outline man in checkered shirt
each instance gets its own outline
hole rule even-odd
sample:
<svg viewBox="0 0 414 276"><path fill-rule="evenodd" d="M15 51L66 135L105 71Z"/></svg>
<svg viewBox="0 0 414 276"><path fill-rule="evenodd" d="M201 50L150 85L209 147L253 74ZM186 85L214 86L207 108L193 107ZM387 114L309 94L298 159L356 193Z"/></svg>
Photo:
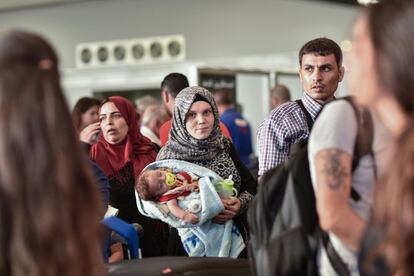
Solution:
<svg viewBox="0 0 414 276"><path fill-rule="evenodd" d="M299 71L300 79L304 92L301 100L313 121L324 105L332 100L337 89L338 83L342 81L344 74L344 69L342 65L342 53L340 48L337 43L327 38L317 38L306 43L301 49L299 53ZM259 176L287 160L289 155L291 145L303 139L308 139L309 131L305 115L297 102L288 102L273 109L264 121L259 128L257 139L259 160Z"/></svg>

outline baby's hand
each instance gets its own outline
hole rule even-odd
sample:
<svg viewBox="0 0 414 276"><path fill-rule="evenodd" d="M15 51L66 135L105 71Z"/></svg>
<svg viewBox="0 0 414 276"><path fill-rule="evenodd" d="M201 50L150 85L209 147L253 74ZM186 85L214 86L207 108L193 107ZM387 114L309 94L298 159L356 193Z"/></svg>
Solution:
<svg viewBox="0 0 414 276"><path fill-rule="evenodd" d="M184 222L194 224L198 223L199 221L198 217L195 214L188 212L187 211L182 219Z"/></svg>
<svg viewBox="0 0 414 276"><path fill-rule="evenodd" d="M194 182L190 184L188 184L187 188L188 186L188 190L190 190L192 192L198 192L199 190L198 182Z"/></svg>

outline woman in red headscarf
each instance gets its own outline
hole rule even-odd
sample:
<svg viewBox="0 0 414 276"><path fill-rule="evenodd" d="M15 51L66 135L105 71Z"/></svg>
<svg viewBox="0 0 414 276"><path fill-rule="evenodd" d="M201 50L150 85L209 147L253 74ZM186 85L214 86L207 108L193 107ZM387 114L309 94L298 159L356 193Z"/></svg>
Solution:
<svg viewBox="0 0 414 276"><path fill-rule="evenodd" d="M98 140L92 147L90 151L90 156L103 170L109 179L111 187L110 204L119 210L119 217L124 220L130 223L137 223L141 224L145 231L144 239L141 239L141 247L144 256L155 256L164 254L163 248L167 245L163 241L163 234L160 225L161 222L150 219L140 214L136 206L134 184L136 179L139 175L144 167L155 160L157 154L151 141L142 135L139 130L135 110L132 104L125 98L118 96L113 96L104 101L101 106L99 112L99 116L101 131L99 135Z"/></svg>

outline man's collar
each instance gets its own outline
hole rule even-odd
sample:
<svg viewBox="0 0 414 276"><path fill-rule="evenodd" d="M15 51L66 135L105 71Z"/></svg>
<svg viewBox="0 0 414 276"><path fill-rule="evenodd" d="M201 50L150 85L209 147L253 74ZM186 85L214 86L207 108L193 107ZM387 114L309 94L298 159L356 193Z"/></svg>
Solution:
<svg viewBox="0 0 414 276"><path fill-rule="evenodd" d="M302 101L306 109L310 114L313 120L314 120L321 110L323 106L323 105L318 102L312 98L305 92L304 92L302 97Z"/></svg>

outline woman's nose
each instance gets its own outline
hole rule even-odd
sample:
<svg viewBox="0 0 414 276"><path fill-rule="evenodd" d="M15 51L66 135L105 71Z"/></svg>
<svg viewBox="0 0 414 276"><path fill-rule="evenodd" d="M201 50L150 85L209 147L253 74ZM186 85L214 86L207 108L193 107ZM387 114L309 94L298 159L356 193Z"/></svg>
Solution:
<svg viewBox="0 0 414 276"><path fill-rule="evenodd" d="M111 116L107 116L105 119L104 118L102 123L105 125L109 124L113 124L113 120Z"/></svg>
<svg viewBox="0 0 414 276"><path fill-rule="evenodd" d="M197 123L204 123L205 121L205 119L203 115L202 114L198 114L200 115L197 115Z"/></svg>

